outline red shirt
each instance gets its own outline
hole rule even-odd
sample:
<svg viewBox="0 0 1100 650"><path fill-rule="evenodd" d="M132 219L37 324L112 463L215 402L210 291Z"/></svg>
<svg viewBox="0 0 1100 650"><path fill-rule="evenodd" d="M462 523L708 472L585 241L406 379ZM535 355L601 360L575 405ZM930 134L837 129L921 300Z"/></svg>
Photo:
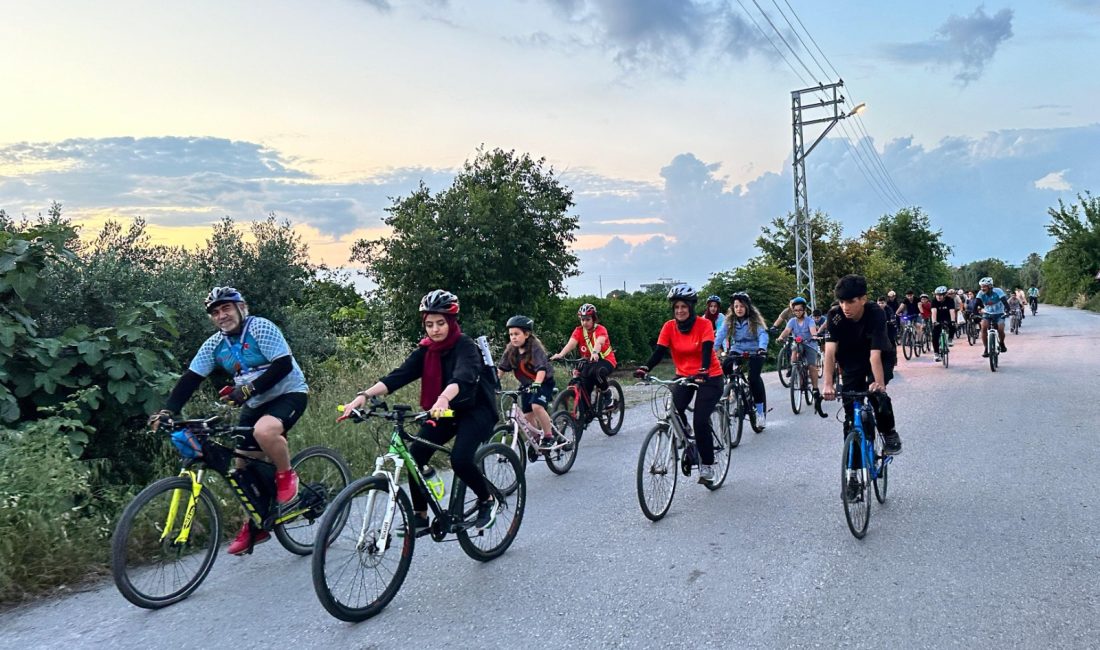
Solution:
<svg viewBox="0 0 1100 650"><path fill-rule="evenodd" d="M932 306L931 302L927 302L921 301L919 304L919 308L921 316L926 320L930 319Z"/></svg>
<svg viewBox="0 0 1100 650"><path fill-rule="evenodd" d="M590 342L593 346L598 338L602 337L606 340L600 351L600 357L607 360L613 367L617 366L616 358L610 344L610 339L606 328L601 324L596 324L591 334L587 334L581 326L576 327L571 336L573 340L577 341L579 348L581 357L587 359L591 357L591 351Z"/></svg>
<svg viewBox="0 0 1100 650"><path fill-rule="evenodd" d="M697 317L691 330L685 334L680 333L675 320L668 320L662 328L656 344L667 347L670 351L677 375L691 377L700 372L702 365L702 344L707 341L714 342L715 338L714 328L708 319ZM716 353L712 348L708 373L710 377L722 376L722 370Z"/></svg>

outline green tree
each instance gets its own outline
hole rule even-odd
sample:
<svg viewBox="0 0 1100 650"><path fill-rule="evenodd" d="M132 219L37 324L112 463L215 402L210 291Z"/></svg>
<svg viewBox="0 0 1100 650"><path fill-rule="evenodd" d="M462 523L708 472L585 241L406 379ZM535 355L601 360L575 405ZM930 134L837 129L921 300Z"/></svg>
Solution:
<svg viewBox="0 0 1100 650"><path fill-rule="evenodd" d="M1004 260L993 258L986 259L970 262L952 270L951 283L965 289L972 289L977 290L979 280L984 277L992 278L995 286L1009 291L1018 284L1019 271Z"/></svg>
<svg viewBox="0 0 1100 650"><path fill-rule="evenodd" d="M816 289L818 306L823 307L831 303L833 286L838 279L844 275L855 272L851 246L854 240L844 239L842 225L822 211L815 211L810 218L810 228L813 245L814 278ZM756 245L769 265L787 269L791 275L795 276L795 242L791 227L793 215L789 214L785 217L773 219L770 225L762 227L760 236L756 241ZM784 305L795 293L794 288L788 295L779 298Z"/></svg>
<svg viewBox="0 0 1100 650"><path fill-rule="evenodd" d="M423 184L409 196L395 199L384 222L393 232L382 238L355 242L351 259L366 266L366 275L378 285L377 291L404 335L413 336L420 329L415 309L422 295L438 287L457 293L462 303L463 321L472 333L490 333L500 330L505 319L518 312L538 319L552 310L551 299L564 291L564 280L577 274L577 259L571 249L579 219L567 213L573 205L572 192L560 183L543 159L533 160L529 155L495 149L491 151L479 150L473 161L468 161L449 188L434 194Z"/></svg>
<svg viewBox="0 0 1100 650"><path fill-rule="evenodd" d="M1087 192L1083 195L1078 195L1078 203L1068 206L1060 200L1057 208L1050 208L1048 212L1051 218L1046 230L1055 240L1054 247L1047 254L1042 265L1042 275L1044 282L1043 301L1066 305L1072 304L1081 296L1088 297L1100 291L1100 282L1095 281L1095 274L1100 271L1100 200Z"/></svg>
<svg viewBox="0 0 1100 650"><path fill-rule="evenodd" d="M1038 253L1032 252L1026 259L1019 270L1019 283L1023 288L1038 287L1042 286L1042 270L1043 258Z"/></svg>
<svg viewBox="0 0 1100 650"><path fill-rule="evenodd" d="M940 285L946 285L952 277L946 260L953 250L942 239L942 231L932 229L929 217L918 207L902 208L893 215L883 215L874 229L883 235L885 250L900 263L908 286L918 291L929 291Z"/></svg>

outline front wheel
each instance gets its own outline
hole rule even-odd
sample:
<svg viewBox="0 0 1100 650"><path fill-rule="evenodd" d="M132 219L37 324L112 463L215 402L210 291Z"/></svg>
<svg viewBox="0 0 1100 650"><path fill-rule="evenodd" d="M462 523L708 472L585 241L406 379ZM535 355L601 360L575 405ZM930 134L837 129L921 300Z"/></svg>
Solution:
<svg viewBox="0 0 1100 650"><path fill-rule="evenodd" d="M557 443L565 443L544 454L549 469L554 473L560 475L567 473L571 468L576 458L578 444L576 433L576 422L568 413L561 411L553 414L551 421Z"/></svg>
<svg viewBox="0 0 1100 650"><path fill-rule="evenodd" d="M790 382L790 400L793 413L797 415L801 410L803 398L803 382L807 380L804 377L800 366L796 365L792 370Z"/></svg>
<svg viewBox="0 0 1100 650"><path fill-rule="evenodd" d="M396 595L406 576L413 557L415 534L407 534L413 520L413 511L408 497L401 488L392 496L386 478L370 476L354 481L334 499L321 523L312 559L312 581L317 596L324 608L334 617L349 622L363 621L381 612ZM387 513L391 511L390 524L386 525Z"/></svg>
<svg viewBox="0 0 1100 650"><path fill-rule="evenodd" d="M496 517L492 524L484 529L470 528L459 530L457 536L460 546L469 557L482 562L495 559L505 552L515 539L522 522L526 501L526 483L524 470L517 456L510 448L500 444L489 444L479 448L474 459L475 466L485 468L484 475L497 509ZM455 480L453 503L461 504L462 516L467 519L476 515L478 497L464 482ZM514 483L516 487L511 493L506 494L501 488Z"/></svg>
<svg viewBox="0 0 1100 650"><path fill-rule="evenodd" d="M785 388L789 386L792 371L791 352L789 345L784 345L778 356L777 365L777 370L779 377L781 383Z"/></svg>
<svg viewBox="0 0 1100 650"><path fill-rule="evenodd" d="M284 548L294 554L307 555L312 554L319 524L328 504L345 488L352 478L350 468L344 458L335 450L321 446L314 446L302 450L291 459L291 466L299 476L299 492L297 500L283 509L288 513L278 518L287 520L275 525L273 532ZM337 524L333 530L338 533L340 528ZM291 514L294 518L286 519Z"/></svg>
<svg viewBox="0 0 1100 650"><path fill-rule="evenodd" d="M853 429L845 438L842 459L842 498L846 520L851 533L857 538L864 538L869 521L870 513L870 487L869 474L864 464L859 433Z"/></svg>
<svg viewBox="0 0 1100 650"><path fill-rule="evenodd" d="M608 380L608 387L612 394L612 405L605 404L602 396L597 399L599 425L606 436L614 436L620 431L623 421L625 412L624 393L620 384L615 380Z"/></svg>
<svg viewBox="0 0 1100 650"><path fill-rule="evenodd" d="M528 461L528 442L522 436L515 433L515 425L510 423L498 425L494 428L488 444L501 444L512 449L516 454L525 472ZM516 481L501 486L502 491L507 495L512 494L517 487ZM484 466L481 471L486 472Z"/></svg>
<svg viewBox="0 0 1100 650"><path fill-rule="evenodd" d="M968 323L966 326L966 331L968 343L971 346L975 345L975 343L978 337L973 324Z"/></svg>
<svg viewBox="0 0 1100 650"><path fill-rule="evenodd" d="M162 608L188 597L204 580L214 564L221 531L219 512L208 490L203 487L193 499L192 480L182 477L170 477L155 482L140 492L124 511L116 527L111 543L112 573L116 585L122 595L133 604L148 609ZM192 516L188 511L191 504L195 508Z"/></svg>
<svg viewBox="0 0 1100 650"><path fill-rule="evenodd" d="M637 494L642 512L650 521L658 521L666 515L670 507L676 488L678 469L678 456L674 436L667 423L659 423L650 430L645 437L639 454L636 479Z"/></svg>
<svg viewBox="0 0 1100 650"><path fill-rule="evenodd" d="M716 490L724 484L729 470L731 459L731 448L729 433L728 421L725 414L722 410L722 404L712 413L711 420L712 434L714 438L714 476L712 480L704 485L710 490ZM721 424L725 422L725 427Z"/></svg>
<svg viewBox="0 0 1100 650"><path fill-rule="evenodd" d="M904 331L902 337L902 347L904 356L907 361L911 359L914 355L913 336L910 331Z"/></svg>

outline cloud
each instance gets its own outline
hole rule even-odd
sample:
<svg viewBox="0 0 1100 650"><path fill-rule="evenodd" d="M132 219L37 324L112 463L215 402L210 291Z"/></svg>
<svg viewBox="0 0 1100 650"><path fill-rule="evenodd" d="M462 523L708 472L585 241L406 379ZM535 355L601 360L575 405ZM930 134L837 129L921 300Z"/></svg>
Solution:
<svg viewBox="0 0 1100 650"><path fill-rule="evenodd" d="M965 85L980 78L987 63L991 61L1001 43L1013 36L1012 26L1013 10L1005 8L991 16L985 13L984 7L979 6L969 17L951 15L930 39L918 42L889 45L884 48L888 57L902 63L952 67L957 69L954 79Z"/></svg>
<svg viewBox="0 0 1100 650"><path fill-rule="evenodd" d="M1034 186L1039 189L1043 189L1059 191L1068 191L1072 190L1072 186L1065 180L1064 175L1070 170L1062 170L1057 172L1051 172L1034 182Z"/></svg>
<svg viewBox="0 0 1100 650"><path fill-rule="evenodd" d="M1060 4L1070 9L1084 13L1094 15L1100 15L1100 3L1096 0L1060 0Z"/></svg>
<svg viewBox="0 0 1100 650"><path fill-rule="evenodd" d="M392 11L392 7L391 3L387 0L361 0L379 11L385 13Z"/></svg>

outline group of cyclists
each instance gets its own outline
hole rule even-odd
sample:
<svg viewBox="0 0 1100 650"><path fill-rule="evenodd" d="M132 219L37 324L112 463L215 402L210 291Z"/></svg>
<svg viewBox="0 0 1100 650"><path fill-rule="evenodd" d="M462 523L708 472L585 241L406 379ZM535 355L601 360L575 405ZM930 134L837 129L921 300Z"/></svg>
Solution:
<svg viewBox="0 0 1100 650"><path fill-rule="evenodd" d="M722 394L725 379L744 362L760 428L766 424L767 396L762 376L770 335L779 332L778 341L799 337L816 404L837 398L834 380L838 373L846 390L869 392L886 454L899 454L902 446L887 388L896 365L899 322L912 321L919 331L931 323L935 353L939 356L939 332L946 328L952 335L961 320L980 319L983 344L990 326L998 328L1004 353L1004 317L1028 302L1037 310L1038 288L1008 294L987 277L980 279L978 292L937 287L934 298L908 290L900 303L894 290L875 300L868 300L866 279L850 274L835 283L833 304L826 313L812 312L805 298L795 296L770 328L746 291L734 292L724 314L720 295L708 295L702 314L696 314L699 297L692 285L678 284L667 293L671 318L660 327L652 355L633 372L642 379L668 356L677 374L692 384L673 387L673 407L686 425L685 410L694 402L693 426L700 456L700 483L715 476L710 416ZM308 405L308 385L280 329L269 320L250 314L243 294L233 287L214 287L203 302L216 331L202 345L160 410L149 418L151 426L171 425L203 380L220 367L234 382L219 393L223 401L241 407L239 426L253 428L237 445L244 456L269 458L275 466L275 499L283 505L297 496L298 478L291 466L287 435ZM460 306L458 296L441 288L424 295L418 309L425 335L402 364L348 401L341 419L370 401L420 379L420 407L431 414L417 436L440 445L454 439L450 454L453 471L478 497L474 527L491 527L498 511L487 482L473 460L477 448L488 440L498 417L494 392L482 378L484 358L476 342L463 333L458 321ZM543 432L542 448L570 444L554 434L548 411L555 389L552 363L576 350L583 361L579 379L586 394L598 387L602 408L617 408L607 378L618 366L609 334L594 305L586 302L577 311L579 323L559 352L550 356L535 332L534 320L519 314L507 320L508 344L495 367L499 376L511 372L523 387L521 408L531 425ZM247 520L228 548L230 554L244 554L270 537ZM414 525L418 532L430 527L423 495L412 490ZM414 443L409 450L417 464L427 464L433 451L429 446ZM844 404L850 419L853 405ZM824 364L820 385L817 369Z"/></svg>

